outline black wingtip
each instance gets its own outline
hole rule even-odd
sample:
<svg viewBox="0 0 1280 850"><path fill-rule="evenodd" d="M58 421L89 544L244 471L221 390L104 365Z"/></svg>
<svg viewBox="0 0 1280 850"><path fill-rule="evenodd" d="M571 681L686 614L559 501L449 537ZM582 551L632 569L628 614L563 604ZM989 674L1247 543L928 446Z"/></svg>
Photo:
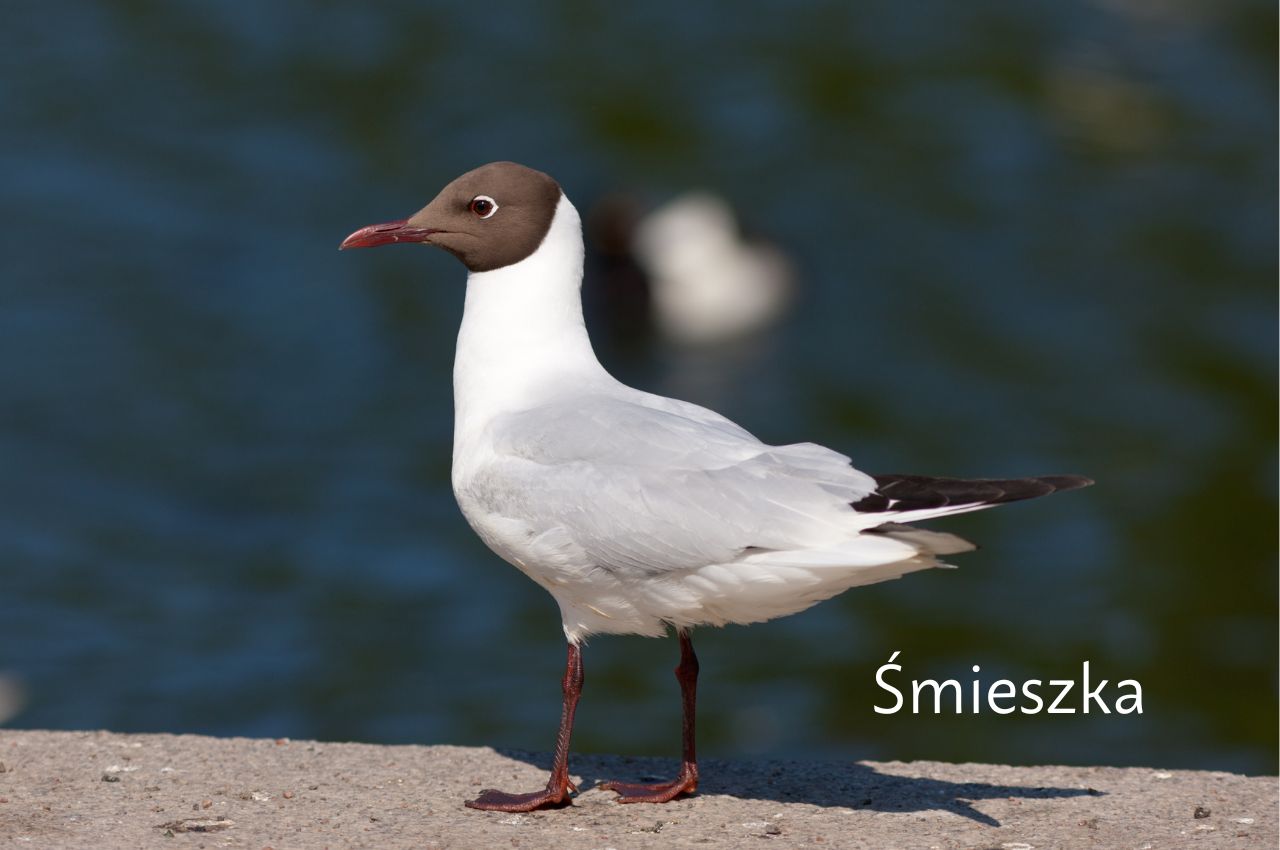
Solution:
<svg viewBox="0 0 1280 850"><path fill-rule="evenodd" d="M986 506L1023 500L1091 486L1095 481L1084 476L1072 475L1037 476L1018 479L957 479L912 475L875 475L877 490L852 505L856 511L870 513L916 511L951 507Z"/></svg>
<svg viewBox="0 0 1280 850"><path fill-rule="evenodd" d="M1091 486L1096 483L1093 479L1078 475L1054 475L1050 476L1041 476L1037 479L1052 486L1055 492L1063 492Z"/></svg>

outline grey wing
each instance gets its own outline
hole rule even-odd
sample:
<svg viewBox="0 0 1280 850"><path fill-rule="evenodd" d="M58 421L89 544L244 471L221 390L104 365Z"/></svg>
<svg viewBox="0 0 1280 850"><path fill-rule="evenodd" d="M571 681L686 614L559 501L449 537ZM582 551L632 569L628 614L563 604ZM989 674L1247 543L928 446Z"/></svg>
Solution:
<svg viewBox="0 0 1280 850"><path fill-rule="evenodd" d="M490 494L502 493L488 508L537 530L566 535L594 564L621 574L643 574L729 563L750 550L798 549L848 538L866 524L849 505L874 491L875 480L851 467L847 457L815 444L768 446L728 420L702 407L638 393L634 400L592 395L503 416L490 425L494 454L484 470Z"/></svg>

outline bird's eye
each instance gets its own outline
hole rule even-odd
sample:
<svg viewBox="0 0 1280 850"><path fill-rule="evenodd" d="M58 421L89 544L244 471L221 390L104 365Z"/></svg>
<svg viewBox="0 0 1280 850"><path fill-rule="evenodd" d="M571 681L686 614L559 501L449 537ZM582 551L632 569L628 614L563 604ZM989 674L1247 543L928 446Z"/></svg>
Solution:
<svg viewBox="0 0 1280 850"><path fill-rule="evenodd" d="M490 197L485 195L479 195L472 199L469 205L469 210L482 219L486 219L490 217L497 211L498 207L497 203Z"/></svg>

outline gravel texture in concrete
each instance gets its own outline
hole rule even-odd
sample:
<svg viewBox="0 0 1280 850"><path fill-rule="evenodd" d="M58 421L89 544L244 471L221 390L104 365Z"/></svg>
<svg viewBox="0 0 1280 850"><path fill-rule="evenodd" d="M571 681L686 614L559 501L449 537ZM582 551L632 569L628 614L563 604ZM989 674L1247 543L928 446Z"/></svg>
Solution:
<svg viewBox="0 0 1280 850"><path fill-rule="evenodd" d="M1278 789L1277 778L1146 768L1016 767L974 764L706 760L699 795L662 806L616 804L613 794L592 788L603 779L663 778L676 769L673 761L577 755L571 765L581 793L568 808L517 815L466 810L462 802L486 787L529 791L545 783L546 756L447 746L389 746L156 735L0 730L0 845L33 848L347 848L619 848L723 847L926 848L1276 848Z"/></svg>

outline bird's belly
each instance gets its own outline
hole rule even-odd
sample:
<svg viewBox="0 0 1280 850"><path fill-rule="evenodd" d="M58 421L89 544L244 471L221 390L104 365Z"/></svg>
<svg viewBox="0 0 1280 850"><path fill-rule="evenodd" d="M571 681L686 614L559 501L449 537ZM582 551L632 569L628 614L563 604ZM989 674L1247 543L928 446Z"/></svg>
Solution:
<svg viewBox="0 0 1280 850"><path fill-rule="evenodd" d="M563 527L540 527L530 519L510 516L510 511L500 513L489 508L465 488L456 488L455 493L460 507L470 526L488 547L550 593L559 604L566 636L574 642L594 633L661 635L667 629L658 606L649 605L644 593L637 594L625 579L596 564Z"/></svg>
<svg viewBox="0 0 1280 850"><path fill-rule="evenodd" d="M662 635L669 625L679 628L756 622L795 613L852 586L888 578L936 563L930 559L910 559L917 551L876 537L864 545L897 545L880 560L859 552L763 552L723 561L646 570L610 558L609 541L593 541L602 548L587 550L554 515L540 510L537 502L514 497L509 482L483 474L455 478L455 497L469 524L490 549L548 591L559 604L566 636L575 642L593 633ZM879 565L891 564L883 575Z"/></svg>
<svg viewBox="0 0 1280 850"><path fill-rule="evenodd" d="M537 530L529 523L492 512L460 492L456 492L457 501L465 519L473 530L490 549L506 561L520 569L540 584L546 584L546 574L551 571L543 569L538 555Z"/></svg>

